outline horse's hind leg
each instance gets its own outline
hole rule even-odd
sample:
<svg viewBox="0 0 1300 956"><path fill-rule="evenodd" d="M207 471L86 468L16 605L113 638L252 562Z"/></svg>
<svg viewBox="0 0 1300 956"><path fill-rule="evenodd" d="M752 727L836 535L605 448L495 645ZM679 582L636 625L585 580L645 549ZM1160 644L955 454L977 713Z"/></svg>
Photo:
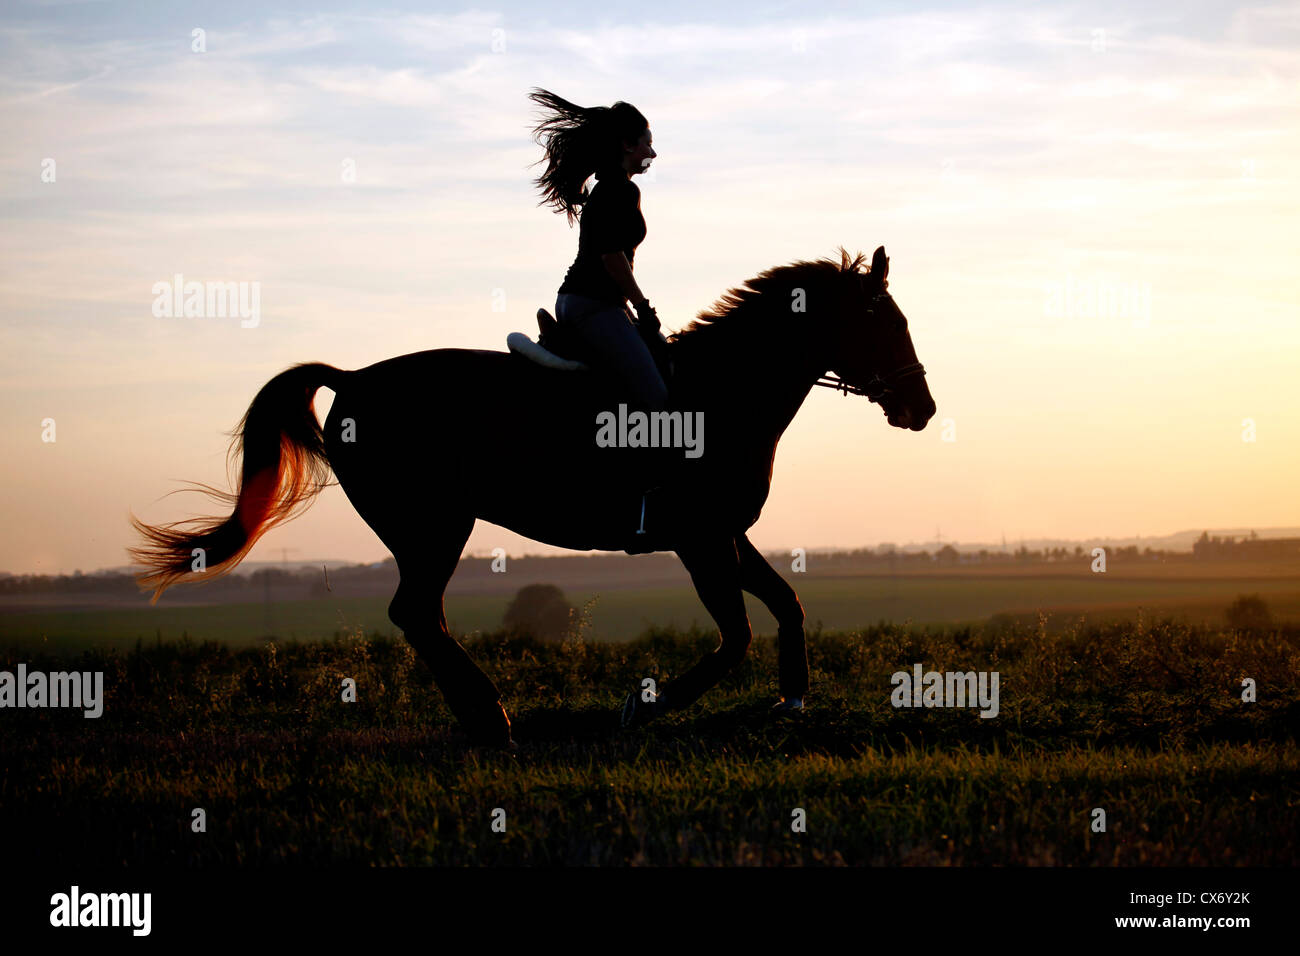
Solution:
<svg viewBox="0 0 1300 956"><path fill-rule="evenodd" d="M804 627L805 615L795 590L771 565L743 533L735 538L740 563L741 587L761 600L777 620L779 687L783 702L789 705L806 697L809 687L809 670Z"/></svg>
<svg viewBox="0 0 1300 956"><path fill-rule="evenodd" d="M441 521L437 526L421 529L418 535L406 533L400 542L386 541L395 556L400 576L399 587L389 607L389 615L428 666L453 715L474 743L502 746L511 745L510 721L500 701L501 693L448 630L443 599L446 586L455 571L462 550L474 526L474 517Z"/></svg>

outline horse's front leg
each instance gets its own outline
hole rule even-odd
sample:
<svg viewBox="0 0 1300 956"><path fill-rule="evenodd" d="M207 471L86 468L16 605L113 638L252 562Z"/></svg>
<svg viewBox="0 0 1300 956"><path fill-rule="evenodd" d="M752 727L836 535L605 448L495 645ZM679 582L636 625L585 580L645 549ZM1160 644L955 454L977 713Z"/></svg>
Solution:
<svg viewBox="0 0 1300 956"><path fill-rule="evenodd" d="M801 709L809 687L809 672L804 625L805 615L795 590L770 564L743 534L735 538L740 564L741 586L761 601L775 617L777 625L779 687L782 700L777 707L785 709Z"/></svg>
<svg viewBox="0 0 1300 956"><path fill-rule="evenodd" d="M719 627L721 642L719 647L705 656L684 674L669 683L659 697L659 705L664 709L676 710L689 706L715 685L744 658L752 639L752 634L744 603L741 585L740 562L735 540L729 536L706 539L677 551L692 580L702 602Z"/></svg>

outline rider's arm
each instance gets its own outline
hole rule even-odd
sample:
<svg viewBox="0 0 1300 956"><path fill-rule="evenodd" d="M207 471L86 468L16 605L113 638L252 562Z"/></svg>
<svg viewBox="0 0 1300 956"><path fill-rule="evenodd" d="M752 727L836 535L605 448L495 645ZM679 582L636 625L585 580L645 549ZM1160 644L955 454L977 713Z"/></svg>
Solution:
<svg viewBox="0 0 1300 956"><path fill-rule="evenodd" d="M635 306L646 299L639 288L634 278L632 269L625 252L621 251L606 253L601 256L602 262L605 268L618 285L624 297Z"/></svg>

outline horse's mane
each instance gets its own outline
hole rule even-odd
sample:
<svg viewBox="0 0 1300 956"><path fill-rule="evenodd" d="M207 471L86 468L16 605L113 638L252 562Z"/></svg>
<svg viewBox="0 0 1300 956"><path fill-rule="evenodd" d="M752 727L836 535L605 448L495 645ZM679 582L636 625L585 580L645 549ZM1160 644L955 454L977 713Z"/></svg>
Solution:
<svg viewBox="0 0 1300 956"><path fill-rule="evenodd" d="M867 255L861 252L851 256L841 245L839 262L828 256L814 261L800 260L766 270L747 280L741 287L728 290L708 309L703 311L683 329L669 336L672 342L686 342L709 338L708 333L735 327L757 312L755 307L760 297L767 293L777 291L781 293L783 305L788 305L789 289L812 285L821 285L833 277L848 272L869 275L871 271ZM768 299L769 309L773 299Z"/></svg>

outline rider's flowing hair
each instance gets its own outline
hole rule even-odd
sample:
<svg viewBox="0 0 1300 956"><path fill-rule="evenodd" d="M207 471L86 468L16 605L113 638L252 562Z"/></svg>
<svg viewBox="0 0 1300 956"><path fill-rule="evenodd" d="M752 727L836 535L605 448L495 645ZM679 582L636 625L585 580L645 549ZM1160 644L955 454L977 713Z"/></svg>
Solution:
<svg viewBox="0 0 1300 956"><path fill-rule="evenodd" d="M621 164L624 143L635 143L648 127L648 122L636 107L620 100L610 107L581 107L545 90L536 88L528 97L548 110L549 114L535 129L535 140L546 149L547 170L535 180L544 197L538 205L550 205L565 213L571 226L576 219L578 207L591 196L585 185L592 174Z"/></svg>

